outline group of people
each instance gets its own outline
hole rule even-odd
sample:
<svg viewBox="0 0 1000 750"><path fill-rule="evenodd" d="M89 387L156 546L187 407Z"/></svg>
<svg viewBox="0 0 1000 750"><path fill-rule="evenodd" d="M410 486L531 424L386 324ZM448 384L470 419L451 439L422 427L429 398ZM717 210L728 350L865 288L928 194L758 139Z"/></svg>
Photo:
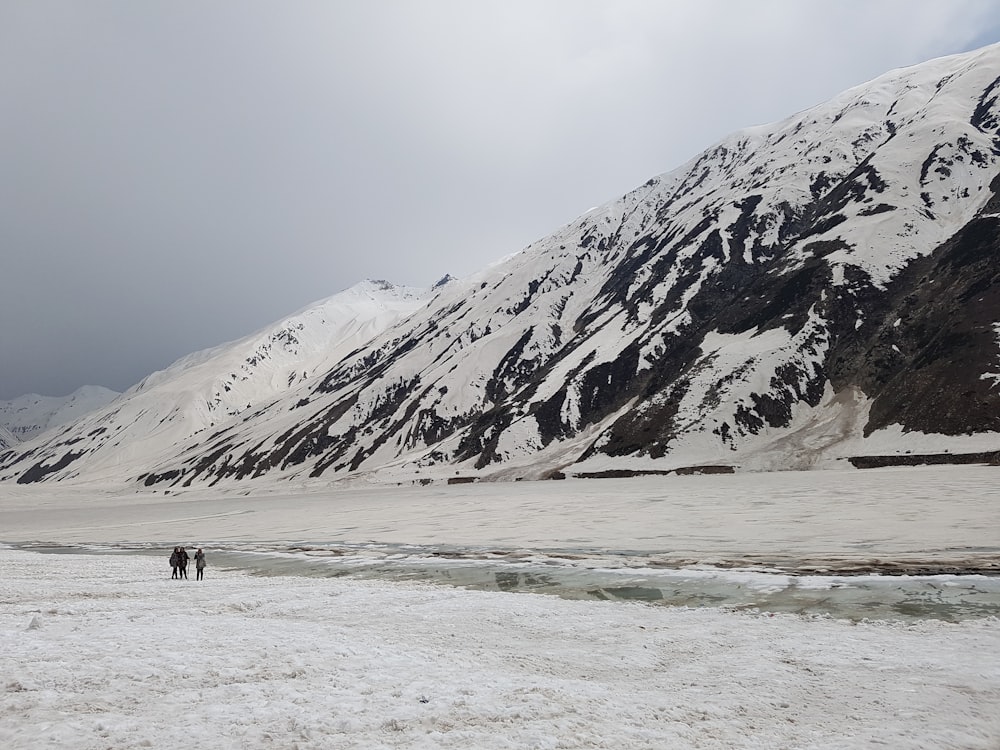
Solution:
<svg viewBox="0 0 1000 750"><path fill-rule="evenodd" d="M184 547L180 546L175 546L170 558L170 563L172 570L172 579L188 579L187 568L190 557ZM196 571L196 580L202 580L204 569L206 566L205 555L202 549L200 547L194 555Z"/></svg>

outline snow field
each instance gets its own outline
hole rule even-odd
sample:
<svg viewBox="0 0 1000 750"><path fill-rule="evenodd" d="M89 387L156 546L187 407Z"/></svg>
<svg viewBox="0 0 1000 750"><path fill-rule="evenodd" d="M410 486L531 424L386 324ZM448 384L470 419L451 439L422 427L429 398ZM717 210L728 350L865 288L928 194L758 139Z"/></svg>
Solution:
<svg viewBox="0 0 1000 750"><path fill-rule="evenodd" d="M564 600L542 596L468 591L427 585L336 579L258 577L209 567L204 582L170 580L166 557L47 555L0 548L0 748L77 748L81 749L186 746L219 748L617 748L952 748L992 750L1000 743L1000 620L852 624L842 620Z"/></svg>

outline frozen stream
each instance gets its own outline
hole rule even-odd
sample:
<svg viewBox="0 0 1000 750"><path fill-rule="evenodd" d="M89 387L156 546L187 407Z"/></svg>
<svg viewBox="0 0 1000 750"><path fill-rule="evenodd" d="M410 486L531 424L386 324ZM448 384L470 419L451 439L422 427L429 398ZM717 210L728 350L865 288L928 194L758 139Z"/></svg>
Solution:
<svg viewBox="0 0 1000 750"><path fill-rule="evenodd" d="M336 577L420 581L478 590L547 594L569 599L639 601L661 605L750 609L771 612L826 615L851 620L898 620L939 619L947 622L1000 615L1000 575L946 574L921 575L869 573L845 575L820 575L751 568L722 568L707 566L670 568L650 566L650 559L634 552L589 554L585 551L467 550L385 545L328 545L292 546L263 543L239 546L203 543L213 568L238 569L265 576ZM120 553L164 556L164 575L169 575L166 558L168 552L157 546L123 547L59 547L26 545L21 548L49 553L96 554Z"/></svg>

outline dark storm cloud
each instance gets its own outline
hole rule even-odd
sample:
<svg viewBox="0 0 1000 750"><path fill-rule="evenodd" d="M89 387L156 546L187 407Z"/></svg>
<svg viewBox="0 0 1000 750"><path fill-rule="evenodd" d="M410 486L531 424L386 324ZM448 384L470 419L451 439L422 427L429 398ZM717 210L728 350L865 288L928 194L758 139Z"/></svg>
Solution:
<svg viewBox="0 0 1000 750"><path fill-rule="evenodd" d="M998 14L985 2L844 1L552 2L171 2L13 0L0 7L0 258L0 400L32 391L59 396L87 383L123 390L177 357L248 333L367 277L426 286L445 273L466 275L546 234L590 208L678 165L734 129L782 118L889 69L994 41Z"/></svg>

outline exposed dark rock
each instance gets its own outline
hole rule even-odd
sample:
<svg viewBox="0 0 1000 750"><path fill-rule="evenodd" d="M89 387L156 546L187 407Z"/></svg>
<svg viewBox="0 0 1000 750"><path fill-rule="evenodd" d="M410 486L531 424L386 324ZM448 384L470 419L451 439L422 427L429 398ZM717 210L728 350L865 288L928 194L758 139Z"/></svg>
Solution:
<svg viewBox="0 0 1000 750"><path fill-rule="evenodd" d="M982 464L1000 466L1000 451L987 451L971 453L905 454L880 456L856 456L848 458L849 462L858 469L880 468L896 466L945 465Z"/></svg>
<svg viewBox="0 0 1000 750"><path fill-rule="evenodd" d="M65 468L78 459L85 455L83 452L66 452L59 460L48 466L43 462L36 463L22 474L16 480L18 484L28 484L41 481L48 475L59 471Z"/></svg>
<svg viewBox="0 0 1000 750"><path fill-rule="evenodd" d="M895 279L881 303L886 309L881 324L868 340L867 363L859 363L857 370L867 392L875 398L867 431L898 423L908 430L952 435L1000 431L1000 393L991 380L981 376L997 363L998 338L995 327L1000 309L1000 219L984 218L975 220L929 256L917 260Z"/></svg>

